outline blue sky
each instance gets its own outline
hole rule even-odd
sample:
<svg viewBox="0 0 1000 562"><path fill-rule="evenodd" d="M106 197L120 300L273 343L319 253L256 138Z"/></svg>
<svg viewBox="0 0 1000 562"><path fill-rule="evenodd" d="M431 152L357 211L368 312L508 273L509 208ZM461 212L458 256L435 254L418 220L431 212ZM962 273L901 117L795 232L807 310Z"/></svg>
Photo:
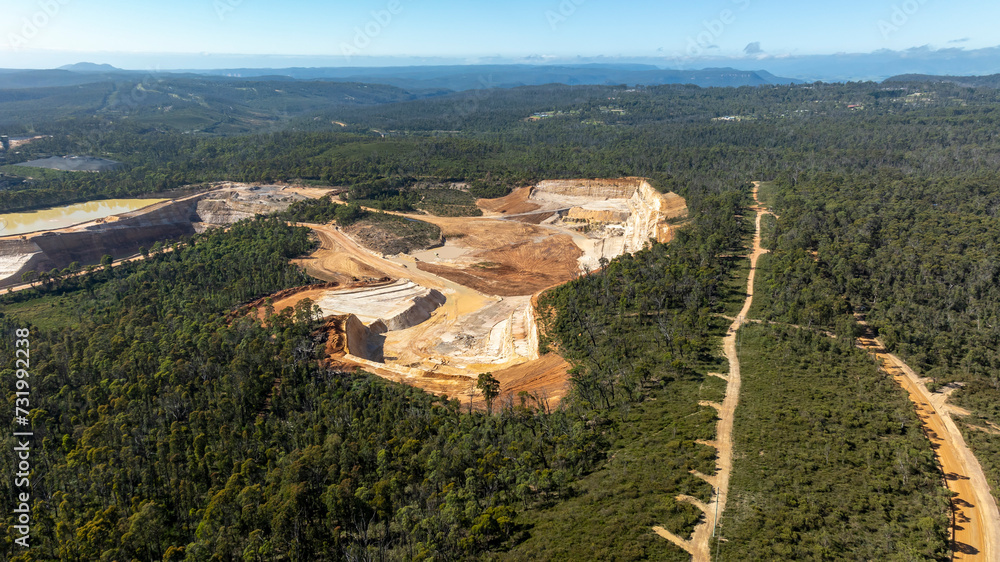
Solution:
<svg viewBox="0 0 1000 562"><path fill-rule="evenodd" d="M746 56L747 45L754 57L869 52L881 49L901 50L919 46L973 49L1000 45L995 27L1000 18L1000 2L925 0L845 0L822 2L778 0L641 1L609 0L356 0L349 2L337 0L173 0L166 2L107 0L0 0L0 67L47 67L85 60L132 68L214 68L245 60L245 66L277 66L316 61L329 66L366 64L384 57L438 57L445 62L482 62L492 60L553 60L584 56L663 58L664 64L717 57ZM221 55L285 55L289 57L226 57Z"/></svg>

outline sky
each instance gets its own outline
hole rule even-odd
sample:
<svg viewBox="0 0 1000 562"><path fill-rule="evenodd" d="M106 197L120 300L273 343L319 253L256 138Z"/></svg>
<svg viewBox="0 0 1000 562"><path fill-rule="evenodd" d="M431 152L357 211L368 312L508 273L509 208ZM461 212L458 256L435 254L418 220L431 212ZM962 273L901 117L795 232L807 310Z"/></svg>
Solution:
<svg viewBox="0 0 1000 562"><path fill-rule="evenodd" d="M465 63L572 60L577 57L638 58L663 60L662 66L678 67L712 57L760 58L909 49L916 47L975 49L1000 45L995 27L1000 18L1000 2L951 0L847 0L830 1L788 0L629 1L625 0L281 0L173 0L166 2L131 0L0 0L0 68L47 68L84 61L135 69L310 66L363 66L388 61Z"/></svg>

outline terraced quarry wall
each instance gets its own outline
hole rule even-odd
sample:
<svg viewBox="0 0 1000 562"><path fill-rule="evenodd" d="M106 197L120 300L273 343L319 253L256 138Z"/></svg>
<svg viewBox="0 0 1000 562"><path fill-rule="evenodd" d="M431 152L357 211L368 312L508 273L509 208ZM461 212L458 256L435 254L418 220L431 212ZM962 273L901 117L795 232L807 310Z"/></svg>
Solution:
<svg viewBox="0 0 1000 562"><path fill-rule="evenodd" d="M437 290L425 288L408 280L399 280L391 283L339 290L329 290L315 302L326 315L354 315L371 325L380 324L378 332L404 330L428 320L432 313L446 301L444 295Z"/></svg>
<svg viewBox="0 0 1000 562"><path fill-rule="evenodd" d="M621 246L622 253L632 253L643 249L651 238L659 242L668 242L673 238L675 223L687 216L686 200L674 193L660 193L643 178L622 178L618 179L603 179L551 180L539 182L531 191L527 201L542 210L556 210L565 212L565 222L621 226L623 230L624 242Z"/></svg>
<svg viewBox="0 0 1000 562"><path fill-rule="evenodd" d="M628 205L631 213L625 224L625 252L633 253L644 248L650 238L662 243L669 242L673 237L672 227L666 222L687 216L687 208L685 200L676 194L672 193L662 194L655 189L644 180L628 200Z"/></svg>
<svg viewBox="0 0 1000 562"><path fill-rule="evenodd" d="M533 190L532 197L547 193L556 195L585 198L589 200L602 199L629 199L642 184L648 184L644 179L632 177L616 179L580 179L558 180L545 180L538 183Z"/></svg>
<svg viewBox="0 0 1000 562"><path fill-rule="evenodd" d="M117 259L134 254L143 246L150 246L157 241L177 238L195 233L193 223L197 220L196 209L197 197L160 203L149 208L70 228L23 237L18 236L0 239L0 277L0 287L21 283L21 275L28 271L47 271L54 268L63 269L74 261L83 264L97 264L105 254Z"/></svg>
<svg viewBox="0 0 1000 562"><path fill-rule="evenodd" d="M48 271L54 268L61 269L76 261L82 265L98 264L104 255L109 255L116 259L133 255L142 247L149 247L158 241L171 240L201 232L211 226L227 225L255 215L284 209L296 201L306 199L303 195L284 191L276 186L252 187L226 184L226 188L163 202L138 210L52 231L0 238L0 288L22 283L21 275L28 271Z"/></svg>

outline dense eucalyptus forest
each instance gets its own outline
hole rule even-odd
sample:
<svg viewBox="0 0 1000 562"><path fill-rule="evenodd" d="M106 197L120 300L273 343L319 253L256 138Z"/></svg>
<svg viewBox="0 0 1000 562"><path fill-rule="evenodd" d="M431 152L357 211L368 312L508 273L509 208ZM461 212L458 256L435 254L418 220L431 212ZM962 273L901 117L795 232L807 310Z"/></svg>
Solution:
<svg viewBox="0 0 1000 562"><path fill-rule="evenodd" d="M228 135L188 132L147 112L69 112L52 121L10 119L4 126L47 136L6 155L5 165L56 154L91 154L126 164L105 174L54 174L0 192L0 210L9 211L91 199L159 192L216 181L284 181L345 186L351 200L387 209L433 208L417 187L464 182L473 196L492 197L545 178L642 176L687 198L692 221L673 242L624 257L540 297L544 345L572 362L571 395L554 411L530 396L510 397L491 413L461 411L456 402L360 373L331 369L322 361L323 337L312 309L278 311L263 321L229 316L237 306L282 289L314 282L288 262L313 248L305 230L263 217L156 248L145 261L50 281L33 290L0 297L4 357L12 357L17 328L31 330L35 453L33 549L24 552L6 538L0 549L10 560L562 560L566 559L687 560L689 555L652 534L654 524L686 536L702 516L678 494L709 500L713 488L690 473L714 471L714 450L697 442L713 439L716 411L698 402L721 399L719 339L744 299L750 180L767 180L760 196L780 218L766 224L766 243L775 251L761 260L753 317L804 328L745 328L750 403L738 416L737 446L761 451L733 477L734 494L774 498L756 510L737 504L723 521L723 559L910 559L947 558L946 492L904 395L846 343L858 330L854 314L864 315L894 351L935 381L967 383L952 399L972 412L965 425L1000 424L1000 271L995 260L1000 238L1000 91L941 83L896 82L742 88L547 86L386 99L370 104L307 107L280 128ZM1000 491L1000 437L970 428L966 437ZM287 217L350 220L357 207L320 205L292 210ZM0 500L11 506L15 489L4 480ZM0 365L6 385L15 378L13 364ZM833 330L839 342L800 330ZM13 472L10 455L3 455L0 471ZM847 438L851 449L826 446ZM470 203L432 200L438 207Z"/></svg>

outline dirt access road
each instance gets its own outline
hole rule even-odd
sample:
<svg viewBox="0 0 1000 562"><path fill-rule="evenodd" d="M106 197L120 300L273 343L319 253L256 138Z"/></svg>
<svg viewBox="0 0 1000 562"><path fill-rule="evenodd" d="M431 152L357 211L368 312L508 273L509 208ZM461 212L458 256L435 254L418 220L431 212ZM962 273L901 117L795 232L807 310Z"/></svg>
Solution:
<svg viewBox="0 0 1000 562"><path fill-rule="evenodd" d="M2 292L9 293L17 292L41 286L43 282L37 281L10 286ZM111 263L111 267L116 267L131 262L144 260L147 257L139 254L134 255L115 260ZM85 269L68 275L63 278L77 277L89 274ZM165 247L162 253L167 253L173 251L173 247Z"/></svg>
<svg viewBox="0 0 1000 562"><path fill-rule="evenodd" d="M993 562L1000 560L1000 514L981 466L966 444L960 431L952 419L945 404L948 395L931 393L917 374L898 357L887 352L881 341L871 336L859 338L860 347L875 356L887 373L893 376L896 382L908 392L941 466L948 487L955 495L952 500L953 520L952 544L953 560Z"/></svg>
<svg viewBox="0 0 1000 562"><path fill-rule="evenodd" d="M715 497L706 506L687 496L678 497L679 501L688 501L704 512L704 518L696 527L690 539L685 540L661 527L653 527L654 532L690 553L694 562L707 562L711 560L710 542L715 532L715 526L726 506L733 459L733 446L732 435L735 411L738 405L741 382L736 340L738 330L745 321L752 304L756 268L759 257L768 251L762 248L761 223L763 215L772 213L759 204L758 193L760 182L754 182L753 195L756 204L750 208L756 212L756 225L752 252L750 256L751 265L747 283L747 296L743 307L731 325L723 341L723 350L730 367L728 376L722 376L727 382L726 395L721 405L705 403L717 409L719 417L715 441L709 444L718 449L716 474L710 477L701 476L715 488Z"/></svg>

